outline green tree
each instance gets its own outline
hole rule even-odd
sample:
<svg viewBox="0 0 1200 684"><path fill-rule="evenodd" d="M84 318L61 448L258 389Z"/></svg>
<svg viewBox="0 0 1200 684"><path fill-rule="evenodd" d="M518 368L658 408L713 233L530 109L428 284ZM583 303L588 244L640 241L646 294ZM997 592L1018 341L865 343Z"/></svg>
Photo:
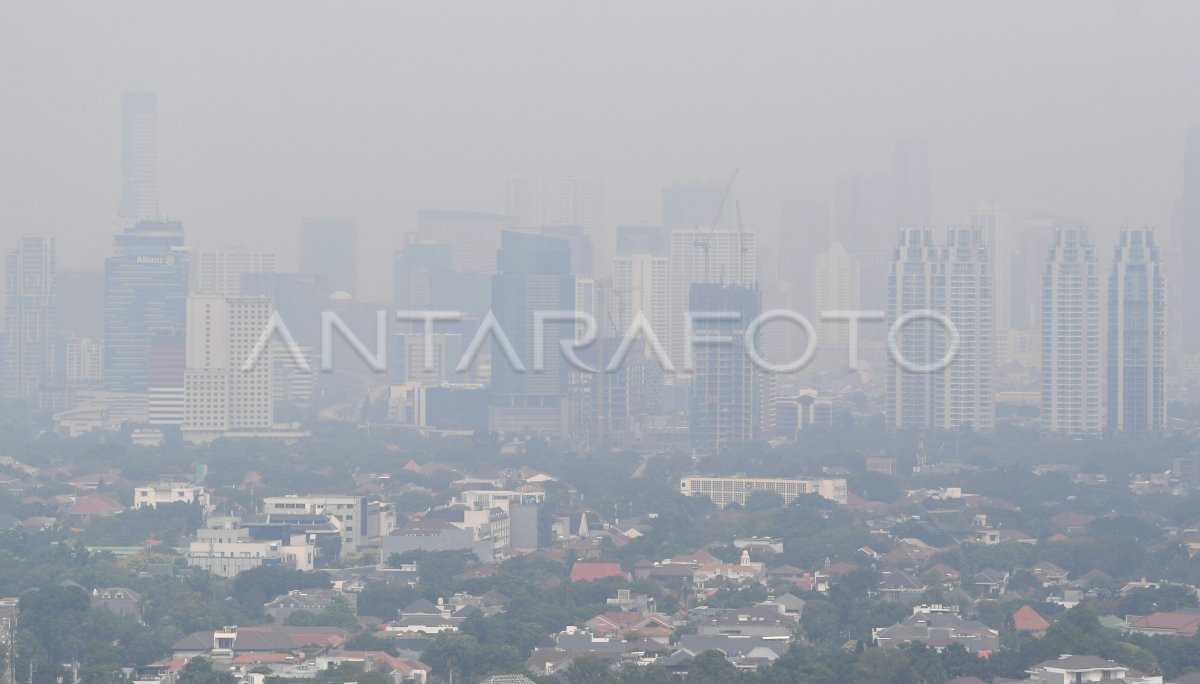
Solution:
<svg viewBox="0 0 1200 684"><path fill-rule="evenodd" d="M176 684L236 684L236 678L227 672L217 671L210 660L202 657L195 657L188 661L180 671Z"/></svg>

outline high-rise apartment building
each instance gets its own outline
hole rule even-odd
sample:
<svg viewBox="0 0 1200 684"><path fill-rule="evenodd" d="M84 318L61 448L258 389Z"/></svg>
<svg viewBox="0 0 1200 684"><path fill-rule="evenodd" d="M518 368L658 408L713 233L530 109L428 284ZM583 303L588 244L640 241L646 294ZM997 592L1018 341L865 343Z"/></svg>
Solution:
<svg viewBox="0 0 1200 684"><path fill-rule="evenodd" d="M1060 228L1055 231L1055 244L1049 251L1043 278L1041 314L1041 420L1043 429L1074 436L1099 434L1101 430L1101 339L1100 278L1094 247L1087 228Z"/></svg>
<svg viewBox="0 0 1200 684"><path fill-rule="evenodd" d="M180 333L184 330L188 279L188 253L183 249L184 235L180 222L143 221L115 236L115 255L105 261L104 302L104 385L110 391L144 393L148 388L148 352L153 335L164 333Z"/></svg>
<svg viewBox="0 0 1200 684"><path fill-rule="evenodd" d="M158 194L158 141L157 94L152 92L127 92L122 94L121 105L121 194L118 214L126 224L131 225L144 220L155 220L159 218Z"/></svg>
<svg viewBox="0 0 1200 684"><path fill-rule="evenodd" d="M1107 427L1108 431L1142 433L1164 429L1166 425L1165 361L1166 305L1165 284L1160 255L1153 228L1123 229L1115 252L1109 280L1107 330Z"/></svg>
<svg viewBox="0 0 1200 684"><path fill-rule="evenodd" d="M950 229L944 248L935 246L931 230L903 229L889 280L886 320L889 331L895 331L895 352L888 355L887 400L888 425L899 428L969 429L988 432L994 428L994 347L993 296L990 259L982 231L969 228ZM950 325L934 319L938 316L945 317ZM947 357L952 357L943 368L938 368Z"/></svg>
<svg viewBox="0 0 1200 684"><path fill-rule="evenodd" d="M935 363L945 355L949 340L945 328L930 320L923 319L912 321L895 329L895 352L888 355L887 368L887 421L890 426L903 429L940 427L944 413L944 398L941 391L942 379L939 373L907 371L896 362L895 354L917 366L927 366ZM900 241L895 250L887 291L886 325L890 331L906 315L924 311L945 312L945 274L939 250L934 241L932 229L912 229L900 230Z"/></svg>
<svg viewBox="0 0 1200 684"><path fill-rule="evenodd" d="M55 338L58 326L55 239L46 237L22 237L6 258L6 320L7 339L4 347L1 397L13 399L37 398L39 392L58 380L55 365Z"/></svg>
<svg viewBox="0 0 1200 684"><path fill-rule="evenodd" d="M241 432L262 432L273 428L273 366L269 344L255 357L257 345L271 318L274 301L265 297L227 297L197 294L187 299L187 332L183 430L186 440L202 442Z"/></svg>
<svg viewBox="0 0 1200 684"><path fill-rule="evenodd" d="M967 228L956 228L949 231L943 258L945 263L946 313L957 329L959 337L957 354L945 372L945 429L968 428L977 431L990 431L994 429L995 414L994 397L994 292L990 254L982 230Z"/></svg>
<svg viewBox="0 0 1200 684"><path fill-rule="evenodd" d="M1008 215L1000 210L994 202L986 199L981 199L974 210L968 213L965 226L982 231L988 253L993 265L992 273L994 296L994 321L997 332L1008 331L1012 325L1012 310L1013 238L1011 221Z"/></svg>

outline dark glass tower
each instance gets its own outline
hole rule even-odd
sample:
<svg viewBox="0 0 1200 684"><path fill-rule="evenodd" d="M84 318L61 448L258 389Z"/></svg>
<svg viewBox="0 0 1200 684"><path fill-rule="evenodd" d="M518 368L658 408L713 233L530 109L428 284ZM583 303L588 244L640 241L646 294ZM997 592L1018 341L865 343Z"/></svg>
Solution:
<svg viewBox="0 0 1200 684"><path fill-rule="evenodd" d="M115 237L115 255L105 261L104 342L104 383L107 390L125 392L145 392L148 388L149 349L152 338L158 334L180 334L184 329L188 280L187 253L183 249L184 236L181 222L142 221Z"/></svg>

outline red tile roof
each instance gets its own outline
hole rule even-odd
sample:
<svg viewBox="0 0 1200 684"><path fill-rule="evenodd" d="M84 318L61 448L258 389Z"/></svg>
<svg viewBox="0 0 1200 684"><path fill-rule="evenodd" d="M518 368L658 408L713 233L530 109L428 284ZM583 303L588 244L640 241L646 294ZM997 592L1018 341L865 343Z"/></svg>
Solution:
<svg viewBox="0 0 1200 684"><path fill-rule="evenodd" d="M1013 618L1014 628L1019 631L1044 631L1049 627L1049 623L1031 607L1027 605L1021 607L1014 613Z"/></svg>
<svg viewBox="0 0 1200 684"><path fill-rule="evenodd" d="M626 573L623 572L620 565L615 563L576 562L572 567L570 575L570 581L591 581L611 577L627 577Z"/></svg>

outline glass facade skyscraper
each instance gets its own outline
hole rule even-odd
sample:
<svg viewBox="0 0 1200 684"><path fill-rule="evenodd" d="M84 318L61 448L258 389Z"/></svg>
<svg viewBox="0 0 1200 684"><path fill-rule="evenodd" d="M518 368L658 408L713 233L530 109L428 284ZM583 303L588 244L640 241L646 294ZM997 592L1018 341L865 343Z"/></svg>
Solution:
<svg viewBox="0 0 1200 684"><path fill-rule="evenodd" d="M188 278L187 254L183 247L184 237L182 223L175 221L141 221L131 228L117 235L115 241L115 254L105 261L104 331L104 386L110 391L142 393L148 390L148 352L151 340L155 334L180 334L184 331Z"/></svg>

